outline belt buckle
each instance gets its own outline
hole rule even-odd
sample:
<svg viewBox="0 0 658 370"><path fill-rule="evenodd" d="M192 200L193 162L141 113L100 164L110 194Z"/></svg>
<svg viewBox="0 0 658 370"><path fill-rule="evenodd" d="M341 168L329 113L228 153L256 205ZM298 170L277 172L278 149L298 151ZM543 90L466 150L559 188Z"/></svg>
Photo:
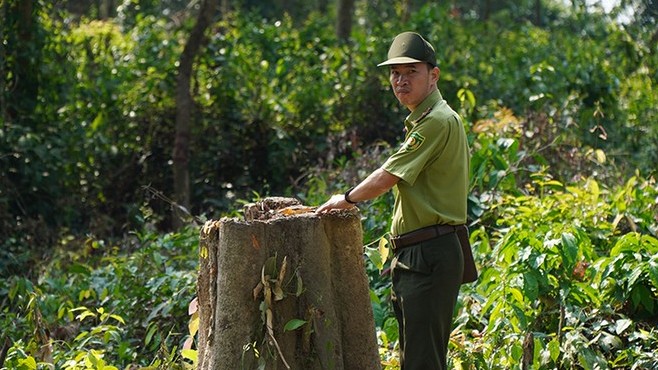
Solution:
<svg viewBox="0 0 658 370"><path fill-rule="evenodd" d="M396 244L396 239L399 239L399 237L391 237L389 240L392 247L392 250L395 251L399 249L399 248Z"/></svg>

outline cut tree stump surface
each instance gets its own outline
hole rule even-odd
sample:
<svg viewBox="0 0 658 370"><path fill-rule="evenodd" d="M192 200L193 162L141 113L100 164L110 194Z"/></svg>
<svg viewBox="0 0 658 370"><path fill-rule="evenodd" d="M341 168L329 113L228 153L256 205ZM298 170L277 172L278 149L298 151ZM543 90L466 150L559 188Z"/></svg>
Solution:
<svg viewBox="0 0 658 370"><path fill-rule="evenodd" d="M378 350L368 284L364 266L361 224L358 209L335 211L320 215L293 198L267 198L262 201L244 206L244 219L230 218L207 222L201 231L200 246L200 268L198 282L199 318L199 369L257 369L263 362L266 369L290 369L299 370L330 369L367 370L380 368Z"/></svg>

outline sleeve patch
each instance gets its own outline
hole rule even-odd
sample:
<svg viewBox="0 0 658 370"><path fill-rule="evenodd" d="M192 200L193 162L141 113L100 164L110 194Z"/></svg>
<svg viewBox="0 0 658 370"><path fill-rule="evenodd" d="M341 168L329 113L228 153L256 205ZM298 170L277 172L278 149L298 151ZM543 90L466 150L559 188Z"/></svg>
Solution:
<svg viewBox="0 0 658 370"><path fill-rule="evenodd" d="M419 133L417 132L412 132L407 140L405 141L400 149L401 152L412 152L416 150L422 145L426 138Z"/></svg>

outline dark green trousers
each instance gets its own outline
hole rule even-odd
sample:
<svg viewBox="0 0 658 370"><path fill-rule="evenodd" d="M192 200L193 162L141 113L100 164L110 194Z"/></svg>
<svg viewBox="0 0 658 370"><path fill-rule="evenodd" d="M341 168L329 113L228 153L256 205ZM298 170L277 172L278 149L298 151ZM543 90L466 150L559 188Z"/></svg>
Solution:
<svg viewBox="0 0 658 370"><path fill-rule="evenodd" d="M463 256L458 237L454 232L397 251L392 262L392 301L399 328L401 370L447 370L447 353L452 324L453 314L462 279L463 269Z"/></svg>

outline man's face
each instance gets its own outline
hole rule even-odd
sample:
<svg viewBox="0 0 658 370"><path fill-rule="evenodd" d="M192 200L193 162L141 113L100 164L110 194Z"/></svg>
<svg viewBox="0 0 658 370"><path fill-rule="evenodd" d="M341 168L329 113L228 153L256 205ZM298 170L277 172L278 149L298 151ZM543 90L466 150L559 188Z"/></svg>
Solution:
<svg viewBox="0 0 658 370"><path fill-rule="evenodd" d="M439 76L439 69L436 67L433 68L426 63L417 63L392 65L390 68L390 74L389 79L395 95L400 102L410 110L414 110L433 90L436 86Z"/></svg>

